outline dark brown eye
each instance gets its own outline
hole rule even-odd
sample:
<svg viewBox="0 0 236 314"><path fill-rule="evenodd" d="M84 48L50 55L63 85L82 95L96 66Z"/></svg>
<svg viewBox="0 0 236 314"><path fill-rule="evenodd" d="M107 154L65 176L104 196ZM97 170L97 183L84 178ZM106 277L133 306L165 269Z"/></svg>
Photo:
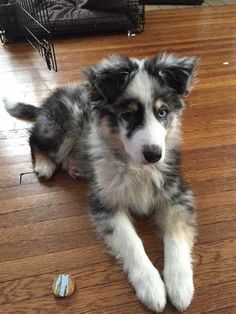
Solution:
<svg viewBox="0 0 236 314"><path fill-rule="evenodd" d="M126 113L122 113L120 116L121 119L127 122L129 122L133 117L133 112L124 112Z"/></svg>
<svg viewBox="0 0 236 314"><path fill-rule="evenodd" d="M158 114L159 118L164 119L162 118L166 118L166 116L167 116L169 112L168 109L162 109L158 111Z"/></svg>

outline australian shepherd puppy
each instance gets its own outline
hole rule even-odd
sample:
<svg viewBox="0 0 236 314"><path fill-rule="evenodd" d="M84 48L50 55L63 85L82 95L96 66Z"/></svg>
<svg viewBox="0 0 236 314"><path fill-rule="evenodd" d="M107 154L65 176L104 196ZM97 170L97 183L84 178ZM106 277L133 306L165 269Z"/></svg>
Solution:
<svg viewBox="0 0 236 314"><path fill-rule="evenodd" d="M165 308L167 295L174 306L180 311L184 310L190 305L194 292L191 252L195 235L195 213L192 194L183 182L180 172L180 160L181 114L185 105L184 98L188 93L194 80L194 76L197 60L193 57L180 57L169 54L160 54L153 58L141 60L119 56L114 56L104 60L97 65L84 70L86 79L83 83L56 89L39 108L26 104L5 99L6 110L15 117L34 121L29 140L32 154L33 167L39 178L50 179L59 164L74 177L89 177L91 189L91 216L96 228L108 246L111 252L121 263L140 301L153 311L160 312ZM131 219L132 212L142 215L151 214L161 230L164 242L164 264L163 279L146 254L141 240L136 232Z"/></svg>

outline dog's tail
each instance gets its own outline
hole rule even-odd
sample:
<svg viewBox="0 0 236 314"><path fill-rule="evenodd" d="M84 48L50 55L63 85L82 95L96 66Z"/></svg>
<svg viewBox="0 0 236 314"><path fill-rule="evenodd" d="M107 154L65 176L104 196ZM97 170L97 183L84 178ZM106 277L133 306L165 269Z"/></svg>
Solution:
<svg viewBox="0 0 236 314"><path fill-rule="evenodd" d="M3 98L3 102L5 103L5 108L8 113L12 116L16 118L29 121L33 121L34 122L39 114L39 113L41 109L32 105L16 101L9 98Z"/></svg>

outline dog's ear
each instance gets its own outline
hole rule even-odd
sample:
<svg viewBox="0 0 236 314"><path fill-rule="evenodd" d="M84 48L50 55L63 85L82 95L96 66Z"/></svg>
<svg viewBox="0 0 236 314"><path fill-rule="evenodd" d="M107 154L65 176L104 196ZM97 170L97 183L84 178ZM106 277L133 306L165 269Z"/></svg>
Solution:
<svg viewBox="0 0 236 314"><path fill-rule="evenodd" d="M171 54L164 53L158 55L154 58L150 60L147 60L145 66L148 72L152 74L153 76L157 77L160 82L172 88L178 95L184 96L188 94L195 80L196 74L196 69L198 61L197 57L181 57Z"/></svg>
<svg viewBox="0 0 236 314"><path fill-rule="evenodd" d="M93 67L83 69L83 72L88 81L89 81L92 88L92 94L94 99L104 99L109 102L112 102L119 97L132 79L136 72L138 68L138 64L130 58L119 56L113 56L108 59L104 59L101 63Z"/></svg>

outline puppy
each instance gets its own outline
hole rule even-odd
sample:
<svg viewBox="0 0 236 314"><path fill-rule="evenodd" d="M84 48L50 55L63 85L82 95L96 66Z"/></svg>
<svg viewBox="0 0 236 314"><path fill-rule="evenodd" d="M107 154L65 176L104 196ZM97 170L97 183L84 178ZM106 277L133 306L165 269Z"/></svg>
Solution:
<svg viewBox="0 0 236 314"><path fill-rule="evenodd" d="M49 179L60 164L74 177L82 176L90 180L91 193L90 198L92 219L97 230L104 240L113 255L121 262L122 266L135 290L138 299L153 311L160 312L166 307L166 291L171 302L180 311L185 310L190 305L194 291L191 253L195 235L195 212L192 194L185 185L180 173L180 157L181 119L182 110L185 106L184 97L190 90L194 80L197 60L193 57L181 57L164 53L149 59L140 60L119 56L114 56L104 60L97 65L84 70L86 81L80 84L59 88L53 92L39 109L34 106L5 99L6 110L15 117L34 121L29 140L34 169L39 178ZM137 234L130 217L133 212L142 215L150 214L161 229L164 242L164 266L163 279L146 254L141 240Z"/></svg>

